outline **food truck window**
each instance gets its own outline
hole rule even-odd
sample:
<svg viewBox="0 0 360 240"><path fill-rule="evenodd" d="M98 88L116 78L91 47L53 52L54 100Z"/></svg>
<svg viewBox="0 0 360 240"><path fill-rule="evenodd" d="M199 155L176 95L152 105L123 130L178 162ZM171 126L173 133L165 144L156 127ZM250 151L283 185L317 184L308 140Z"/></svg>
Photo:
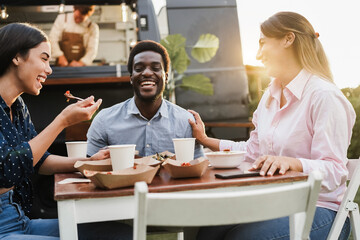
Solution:
<svg viewBox="0 0 360 240"><path fill-rule="evenodd" d="M117 64L126 65L131 46L135 44L138 39L136 28L137 30L137 13L135 13L136 9L124 3L125 4L113 5L99 5L95 7L95 12L90 18L91 20L99 25L99 40L98 53L92 65L113 65ZM64 9L64 13L59 13L59 5L46 5L44 6L7 6L6 10L8 14L8 18L0 21L0 26L2 26L12 22L29 22L37 25L49 35L52 26L58 14L66 14L73 11L73 5L66 5ZM54 58L52 62L54 64Z"/></svg>

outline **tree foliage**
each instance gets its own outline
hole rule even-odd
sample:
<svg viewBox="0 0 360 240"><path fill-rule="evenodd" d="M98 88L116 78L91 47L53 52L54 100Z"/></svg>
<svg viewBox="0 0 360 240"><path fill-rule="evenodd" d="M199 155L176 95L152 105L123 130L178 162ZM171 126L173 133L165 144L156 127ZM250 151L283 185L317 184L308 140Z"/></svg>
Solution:
<svg viewBox="0 0 360 240"><path fill-rule="evenodd" d="M353 106L355 110L357 118L356 119L355 124L353 128L353 132L351 140L351 143L348 149L348 158L359 158L360 156L360 104L360 85L356 88L347 88L341 89L345 96L346 96Z"/></svg>

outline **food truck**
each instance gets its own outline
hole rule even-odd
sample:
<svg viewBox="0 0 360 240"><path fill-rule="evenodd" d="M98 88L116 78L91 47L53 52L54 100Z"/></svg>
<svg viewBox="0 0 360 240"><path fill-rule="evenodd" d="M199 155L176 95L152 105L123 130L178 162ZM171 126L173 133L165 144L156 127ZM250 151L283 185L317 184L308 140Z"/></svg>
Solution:
<svg viewBox="0 0 360 240"><path fill-rule="evenodd" d="M180 88L176 88L176 103L186 109L192 109L199 112L205 122L248 122L248 83L242 57L239 23L237 12L236 0L152 0L39 0L3 0L0 2L2 11L6 10L6 14L0 14L5 17L0 19L0 26L13 22L29 22L35 24L48 34L58 14L62 4L65 4L64 12L72 12L72 5L81 4L96 4L95 12L90 18L99 25L100 35L98 53L92 65L84 67L59 67L53 66L53 73L47 79L39 96L31 96L24 93L23 98L29 109L35 126L38 132L43 130L67 104L64 94L68 89L75 95L84 98L93 94L96 98L102 98L103 102L100 108L106 108L132 97L133 93L127 68L127 59L131 48L137 41L149 39L159 42L164 37L170 34L180 34L185 37L189 45L194 45L201 34L210 33L216 35L219 39L219 48L214 58L208 62L202 64L193 60L185 73L192 74L200 73L210 78L215 93L211 96L206 96ZM67 129L60 134L50 148L50 152L61 155L66 155L65 140L83 140L87 130L86 126L84 132L73 132ZM247 137L247 128L212 128L212 134L219 138L236 139L243 139ZM50 217L54 217L51 212L42 206L42 217L47 217L45 213L50 212ZM81 127L77 126L74 131L80 131ZM164 6L158 7L159 1ZM189 48L187 54L191 56Z"/></svg>

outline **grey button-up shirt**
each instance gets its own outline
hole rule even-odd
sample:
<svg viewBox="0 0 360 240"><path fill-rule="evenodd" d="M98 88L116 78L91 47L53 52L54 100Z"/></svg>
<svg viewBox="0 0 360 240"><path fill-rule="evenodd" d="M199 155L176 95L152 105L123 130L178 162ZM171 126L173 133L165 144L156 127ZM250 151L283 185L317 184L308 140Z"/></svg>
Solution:
<svg viewBox="0 0 360 240"><path fill-rule="evenodd" d="M192 129L187 119L194 119L192 115L184 109L166 100L163 100L160 108L153 118L149 120L142 116L135 103L134 97L123 102L102 110L97 114L92 123L87 134L88 147L87 154L92 155L105 146L123 144L135 144L140 156L148 156L165 151L169 151L174 153L173 138L187 138L192 137ZM203 150L201 145L196 142L194 156L196 158L203 156Z"/></svg>

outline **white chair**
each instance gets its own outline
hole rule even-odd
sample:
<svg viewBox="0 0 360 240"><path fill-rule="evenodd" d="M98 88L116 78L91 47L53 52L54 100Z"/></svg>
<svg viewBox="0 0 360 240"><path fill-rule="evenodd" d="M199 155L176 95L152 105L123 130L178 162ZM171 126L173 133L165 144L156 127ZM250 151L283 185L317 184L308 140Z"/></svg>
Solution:
<svg viewBox="0 0 360 240"><path fill-rule="evenodd" d="M349 159L347 166L349 173L348 179L349 180L348 186L337 214L327 239L330 240L337 240L339 236L345 222L347 216L349 216L351 224L353 239L360 239L360 219L359 208L358 204L353 201L360 185L360 159Z"/></svg>
<svg viewBox="0 0 360 240"><path fill-rule="evenodd" d="M218 193L148 193L148 189L145 182L138 182L135 186L135 195L136 207L134 223L134 240L146 240L146 228L148 225L157 226L200 226L223 225L258 221L290 216L290 231L291 239L307 239L309 235L314 215L322 178L322 174L316 171L309 175L308 182L302 182L284 186L279 186L261 189L242 191Z"/></svg>

